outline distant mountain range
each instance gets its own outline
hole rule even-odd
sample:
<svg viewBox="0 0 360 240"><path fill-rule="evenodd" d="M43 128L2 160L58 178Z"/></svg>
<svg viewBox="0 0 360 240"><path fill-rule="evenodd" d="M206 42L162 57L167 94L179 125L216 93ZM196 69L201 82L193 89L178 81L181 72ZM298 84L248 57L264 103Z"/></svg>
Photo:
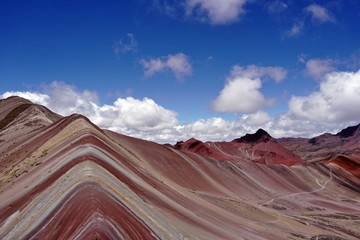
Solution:
<svg viewBox="0 0 360 240"><path fill-rule="evenodd" d="M285 138L275 139L262 129L229 142L203 142L193 138L173 145L167 144L163 145L127 136L97 127L87 118L78 114L63 117L46 108L19 97L11 97L0 101L0 239L277 239L360 239L360 125L348 127L336 134L324 134L310 139L302 138Z"/></svg>

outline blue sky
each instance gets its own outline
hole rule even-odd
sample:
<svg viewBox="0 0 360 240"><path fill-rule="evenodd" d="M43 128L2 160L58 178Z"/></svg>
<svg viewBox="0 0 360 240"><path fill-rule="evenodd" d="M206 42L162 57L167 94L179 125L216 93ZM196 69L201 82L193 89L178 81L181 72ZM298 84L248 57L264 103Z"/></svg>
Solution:
<svg viewBox="0 0 360 240"><path fill-rule="evenodd" d="M209 0L189 0L175 1L153 0L111 1L82 0L70 1L14 1L0 2L0 93L2 98L14 93L27 97L65 115L74 111L82 113L101 126L130 135L160 142L170 142L195 137L205 140L228 140L261 127L275 136L310 136L327 131L334 132L349 124L360 123L360 113L357 109L360 103L360 26L360 2L353 0L317 1Z"/></svg>

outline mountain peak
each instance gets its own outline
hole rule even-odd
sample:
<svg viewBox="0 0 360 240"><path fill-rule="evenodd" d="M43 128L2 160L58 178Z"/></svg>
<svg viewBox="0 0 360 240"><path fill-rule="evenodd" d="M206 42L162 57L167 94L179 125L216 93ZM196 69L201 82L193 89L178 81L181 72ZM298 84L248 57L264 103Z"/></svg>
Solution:
<svg viewBox="0 0 360 240"><path fill-rule="evenodd" d="M52 123L60 119L62 117L58 114L53 112L44 106L34 103L24 98L16 96L12 96L0 100L0 131L7 127L14 124L15 119L17 124L26 124L26 126L38 126L38 127Z"/></svg>
<svg viewBox="0 0 360 240"><path fill-rule="evenodd" d="M246 134L246 135L236 139L234 139L234 141L241 142L252 143L260 141L260 140L266 142L273 138L264 130L260 128L260 129L257 130L256 133L252 134Z"/></svg>
<svg viewBox="0 0 360 240"><path fill-rule="evenodd" d="M188 149L195 148L197 146L202 144L204 142L201 142L201 141L194 138L191 138L189 139L184 142L185 141L180 141L175 144L174 147L176 149L185 149L183 148Z"/></svg>
<svg viewBox="0 0 360 240"><path fill-rule="evenodd" d="M30 100L23 98L19 96L12 96L2 99L0 99L0 102L7 101L9 101L18 102L31 104L32 102Z"/></svg>
<svg viewBox="0 0 360 240"><path fill-rule="evenodd" d="M336 136L338 136L342 138L347 138L355 135L356 132L359 131L360 127L360 124L359 124L355 126L351 126L344 129L337 133Z"/></svg>

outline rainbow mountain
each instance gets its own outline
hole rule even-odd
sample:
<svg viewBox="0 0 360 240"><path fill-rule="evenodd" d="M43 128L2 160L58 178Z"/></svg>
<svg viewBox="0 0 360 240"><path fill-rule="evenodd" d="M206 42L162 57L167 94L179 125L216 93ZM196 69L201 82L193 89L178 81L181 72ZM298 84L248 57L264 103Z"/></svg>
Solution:
<svg viewBox="0 0 360 240"><path fill-rule="evenodd" d="M127 136L97 127L84 116L77 114L63 117L42 106L19 97L11 97L0 101L0 239L275 239L360 239L360 126L350 127L336 134L325 134L312 139L298 138L275 139L262 129L229 142L202 142L193 138L173 145L167 144L163 145Z"/></svg>

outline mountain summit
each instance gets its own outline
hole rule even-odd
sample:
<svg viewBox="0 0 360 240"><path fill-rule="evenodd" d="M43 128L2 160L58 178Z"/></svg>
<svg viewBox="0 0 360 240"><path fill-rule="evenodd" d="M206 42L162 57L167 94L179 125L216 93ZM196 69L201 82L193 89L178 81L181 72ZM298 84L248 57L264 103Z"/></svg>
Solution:
<svg viewBox="0 0 360 240"><path fill-rule="evenodd" d="M266 142L273 138L264 130L260 128L260 129L257 130L256 133L252 134L247 134L244 136L237 139L234 139L233 141L249 143L254 143L259 141L263 141Z"/></svg>
<svg viewBox="0 0 360 240"><path fill-rule="evenodd" d="M359 124L355 126L351 126L344 129L337 133L336 136L338 136L342 138L346 138L356 136L360 136L360 124Z"/></svg>

